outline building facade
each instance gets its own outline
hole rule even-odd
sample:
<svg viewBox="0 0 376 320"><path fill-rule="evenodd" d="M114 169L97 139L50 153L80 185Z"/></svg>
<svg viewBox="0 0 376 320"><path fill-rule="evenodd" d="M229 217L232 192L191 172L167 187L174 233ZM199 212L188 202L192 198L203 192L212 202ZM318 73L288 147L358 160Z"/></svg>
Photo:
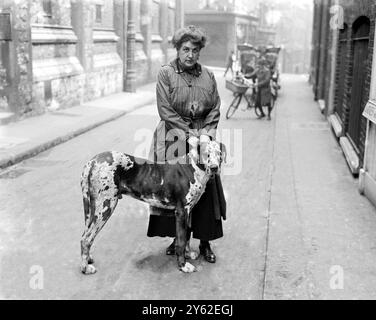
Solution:
<svg viewBox="0 0 376 320"><path fill-rule="evenodd" d="M376 69L374 53L376 2L371 0L348 1L342 0L316 0L315 5L312 58L310 79L313 87L315 100L319 100L323 113L327 116L335 135L338 140L351 171L355 176L359 175L360 191L366 194L376 205L376 154L375 150L376 138L375 125L371 116L365 116L365 110L368 105L369 114L372 114L372 101L376 101L375 89L371 85L375 86Z"/></svg>
<svg viewBox="0 0 376 320"><path fill-rule="evenodd" d="M232 50L236 51L237 44L248 43L255 46L262 45L275 45L276 28L267 23L265 17L268 13L269 7L256 1L204 0L195 1L185 0L185 20L186 24L195 24L204 28L208 36L208 46L202 53L200 60L205 64L213 66L225 67L227 58Z"/></svg>
<svg viewBox="0 0 376 320"><path fill-rule="evenodd" d="M278 12L277 18L275 23L276 27L276 44L281 47L279 58L282 73L309 74L311 48L310 44L312 31L313 17L313 0L311 4L298 1L294 2L277 2L273 12Z"/></svg>
<svg viewBox="0 0 376 320"><path fill-rule="evenodd" d="M208 42L207 47L201 52L200 61L204 64L212 66L223 67L225 66L227 58L232 50L236 50L236 45L242 43L255 43L257 26L257 19L255 16L239 14L232 12L219 12L215 10L207 9L208 10L186 11L185 16L185 20L187 24L199 25L200 27L204 28L208 36Z"/></svg>
<svg viewBox="0 0 376 320"><path fill-rule="evenodd" d="M257 12L258 22L256 32L256 38L253 44L257 46L260 45L275 45L276 35L276 29L274 24L268 22L268 17L270 12L272 8L267 2L259 2L257 6Z"/></svg>
<svg viewBox="0 0 376 320"><path fill-rule="evenodd" d="M135 91L136 87L154 80L160 66L170 60L174 53L169 47L174 30L183 24L182 0L59 0L2 0L0 6L0 113L11 114L14 119L43 113L51 109L72 107L86 101L122 91Z"/></svg>

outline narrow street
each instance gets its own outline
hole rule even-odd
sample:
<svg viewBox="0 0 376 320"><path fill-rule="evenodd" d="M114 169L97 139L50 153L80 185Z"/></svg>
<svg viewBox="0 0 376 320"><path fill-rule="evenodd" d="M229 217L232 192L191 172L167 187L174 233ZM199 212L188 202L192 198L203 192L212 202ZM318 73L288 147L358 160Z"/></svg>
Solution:
<svg viewBox="0 0 376 320"><path fill-rule="evenodd" d="M114 214L94 242L93 253L98 271L95 275L87 276L80 273L80 239L83 229L83 210L80 186L80 177L83 166L94 155L106 150L116 150L145 157L148 151L151 135L158 121L156 105L149 105L79 136L19 164L0 172L0 299L9 299L376 299L376 210L367 199L359 194L356 180L351 176L340 148L312 97L312 91L305 76L283 74L281 94L272 114L272 121L257 120L253 110L247 111L238 110L229 121L224 116L233 94L226 89L222 71L215 72L222 101L222 116L218 136L228 147L228 160L223 169L223 183L227 199L227 219L224 223L224 237L211 243L217 258L216 264L209 264L201 257L192 263L198 267L198 273L184 274L178 271L175 257L165 256L165 248L171 243L169 238L147 238L148 210L146 205L125 196L119 203ZM37 288L31 284L36 270L42 270L42 286ZM194 239L191 247L198 249L198 240ZM341 276L337 282L332 279Z"/></svg>

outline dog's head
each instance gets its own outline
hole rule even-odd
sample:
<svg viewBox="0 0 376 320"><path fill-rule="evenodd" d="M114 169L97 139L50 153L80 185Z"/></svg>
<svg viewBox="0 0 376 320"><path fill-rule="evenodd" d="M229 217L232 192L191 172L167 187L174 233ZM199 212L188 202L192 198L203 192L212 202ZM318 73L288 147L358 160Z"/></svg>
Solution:
<svg viewBox="0 0 376 320"><path fill-rule="evenodd" d="M215 174L220 172L221 164L226 161L226 148L224 144L216 141L209 141L209 142L202 144L199 151L200 157L200 163L204 165L207 174Z"/></svg>

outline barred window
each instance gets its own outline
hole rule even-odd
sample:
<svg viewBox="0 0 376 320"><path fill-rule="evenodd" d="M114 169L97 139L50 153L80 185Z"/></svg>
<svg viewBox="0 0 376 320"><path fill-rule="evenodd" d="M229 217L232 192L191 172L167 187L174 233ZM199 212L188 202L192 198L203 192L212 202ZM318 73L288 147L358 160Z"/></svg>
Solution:
<svg viewBox="0 0 376 320"><path fill-rule="evenodd" d="M52 1L50 0L43 0L42 2L43 10L47 16L52 16Z"/></svg>
<svg viewBox="0 0 376 320"><path fill-rule="evenodd" d="M95 13L96 11L95 18L95 22L97 23L101 23L102 21L102 5L96 5L96 8Z"/></svg>
<svg viewBox="0 0 376 320"><path fill-rule="evenodd" d="M151 13L152 17L152 33L155 34L159 34L159 1L155 0L153 0L152 5L152 9Z"/></svg>
<svg viewBox="0 0 376 320"><path fill-rule="evenodd" d="M168 13L168 35L173 35L175 27L175 9L173 8L169 8Z"/></svg>

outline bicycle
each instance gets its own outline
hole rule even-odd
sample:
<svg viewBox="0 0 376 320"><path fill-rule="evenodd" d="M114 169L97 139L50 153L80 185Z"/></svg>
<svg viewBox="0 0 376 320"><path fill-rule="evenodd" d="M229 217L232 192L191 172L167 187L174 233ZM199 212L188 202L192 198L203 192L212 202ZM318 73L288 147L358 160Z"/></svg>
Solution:
<svg viewBox="0 0 376 320"><path fill-rule="evenodd" d="M238 108L244 96L247 103L247 107L241 111L245 111L253 108L257 116L262 115L259 109L255 108L256 96L256 91L254 90L253 83L243 77L241 79L242 82L236 81L232 81L226 80L226 88L234 92L234 97L230 105L227 110L226 115L226 120L233 116L235 112ZM252 90L252 94L246 94L247 90Z"/></svg>
<svg viewBox="0 0 376 320"><path fill-rule="evenodd" d="M278 71L276 72L274 72L271 79L271 92L273 100L274 100L273 103L277 100L278 96L278 92L281 88L280 84L280 80Z"/></svg>

